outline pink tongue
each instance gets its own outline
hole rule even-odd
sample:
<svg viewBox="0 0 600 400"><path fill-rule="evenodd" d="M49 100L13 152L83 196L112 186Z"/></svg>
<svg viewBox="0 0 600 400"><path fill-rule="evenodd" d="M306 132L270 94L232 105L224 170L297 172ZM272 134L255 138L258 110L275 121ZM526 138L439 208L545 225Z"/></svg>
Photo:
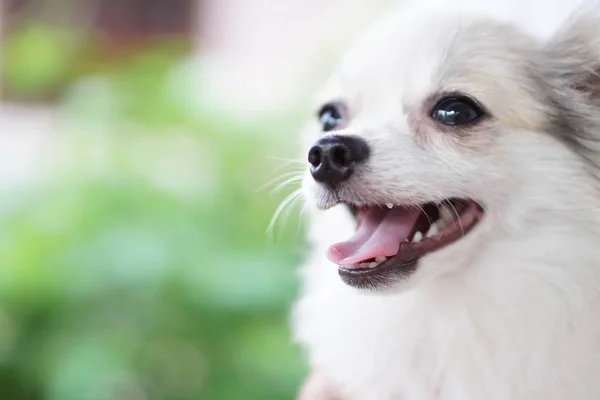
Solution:
<svg viewBox="0 0 600 400"><path fill-rule="evenodd" d="M359 263L369 259L381 256L389 257L398 253L400 245L410 234L421 211L417 208L408 209L400 207L391 209L385 209L377 207L370 207L361 213L359 217L359 225L353 237L347 241L335 244L328 249L327 256L331 261L339 265L347 265Z"/></svg>

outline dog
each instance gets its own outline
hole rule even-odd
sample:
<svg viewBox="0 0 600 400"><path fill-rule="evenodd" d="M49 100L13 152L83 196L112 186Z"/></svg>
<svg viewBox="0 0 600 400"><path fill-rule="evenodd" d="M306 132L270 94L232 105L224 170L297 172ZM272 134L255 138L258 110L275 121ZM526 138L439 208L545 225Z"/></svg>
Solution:
<svg viewBox="0 0 600 400"><path fill-rule="evenodd" d="M600 400L600 5L587 1L544 33L523 22L517 23L506 13L473 4L429 0L391 13L376 23L345 56L320 97L316 115L303 138L306 167L301 188L309 211L308 236L312 252L301 272L301 293L293 309L294 338L305 349L311 372L298 396L303 400Z"/></svg>

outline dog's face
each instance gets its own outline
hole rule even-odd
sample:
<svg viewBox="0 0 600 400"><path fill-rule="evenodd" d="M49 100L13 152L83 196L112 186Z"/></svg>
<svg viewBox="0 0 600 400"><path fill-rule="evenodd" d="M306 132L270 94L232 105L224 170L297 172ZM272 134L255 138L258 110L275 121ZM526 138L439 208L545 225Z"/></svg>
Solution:
<svg viewBox="0 0 600 400"><path fill-rule="evenodd" d="M593 56L583 49L584 30L564 32L551 42L540 43L514 27L474 12L416 10L384 20L348 54L324 91L315 123L310 132L305 192L319 208L326 209L340 203L347 205L357 219L356 232L349 232L350 240L330 247L327 256L340 267L340 275L346 283L361 288L383 288L408 278L421 265L420 261L483 230L484 225L517 226L546 206L561 201L560 193L571 193L569 186L578 187L577 174L589 176L588 147L580 132L589 129L593 90L582 90L590 76L577 72L584 58Z"/></svg>

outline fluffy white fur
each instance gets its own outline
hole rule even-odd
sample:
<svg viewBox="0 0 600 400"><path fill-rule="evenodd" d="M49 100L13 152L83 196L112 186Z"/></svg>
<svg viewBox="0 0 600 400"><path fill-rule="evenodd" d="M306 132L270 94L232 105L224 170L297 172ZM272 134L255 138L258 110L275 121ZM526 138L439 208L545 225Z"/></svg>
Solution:
<svg viewBox="0 0 600 400"><path fill-rule="evenodd" d="M560 29L526 26L505 10L482 7L445 7L437 3L430 7L423 4L387 17L376 25L347 56L323 93L322 101L342 99L349 104L350 124L340 134L360 135L373 147L368 167L355 175L343 194L350 202L369 203L429 201L453 196L474 198L486 206L486 217L463 239L422 259L416 273L387 292L364 292L344 285L335 266L324 258L330 244L348 238L355 229L353 217L341 205L325 210L331 202L325 189L306 176L304 189L312 211L309 236L314 252L302 271L303 289L294 311L294 327L297 340L305 347L314 378L310 380L303 399L380 400L585 400L600 399L600 187L595 168L581 153L591 152L600 160L593 138L570 146L570 135L600 135L599 111L593 93L579 93L579 80L585 83L600 64L600 22L595 5ZM428 118L427 98L446 90L459 90L478 98L493 116L483 124L460 134L440 130ZM569 124L562 125L550 97L571 92L567 99ZM307 146L323 134L316 125L308 130Z"/></svg>

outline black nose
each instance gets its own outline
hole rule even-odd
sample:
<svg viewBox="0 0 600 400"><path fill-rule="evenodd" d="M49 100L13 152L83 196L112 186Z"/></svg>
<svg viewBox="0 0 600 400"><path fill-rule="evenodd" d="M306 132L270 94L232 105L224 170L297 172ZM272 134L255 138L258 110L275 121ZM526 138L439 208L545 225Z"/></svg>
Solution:
<svg viewBox="0 0 600 400"><path fill-rule="evenodd" d="M368 158L370 150L366 142L358 137L333 135L324 137L317 141L308 154L308 160L311 165L310 170L313 177L316 181L333 186L348 179L353 172L356 165L364 161Z"/></svg>

